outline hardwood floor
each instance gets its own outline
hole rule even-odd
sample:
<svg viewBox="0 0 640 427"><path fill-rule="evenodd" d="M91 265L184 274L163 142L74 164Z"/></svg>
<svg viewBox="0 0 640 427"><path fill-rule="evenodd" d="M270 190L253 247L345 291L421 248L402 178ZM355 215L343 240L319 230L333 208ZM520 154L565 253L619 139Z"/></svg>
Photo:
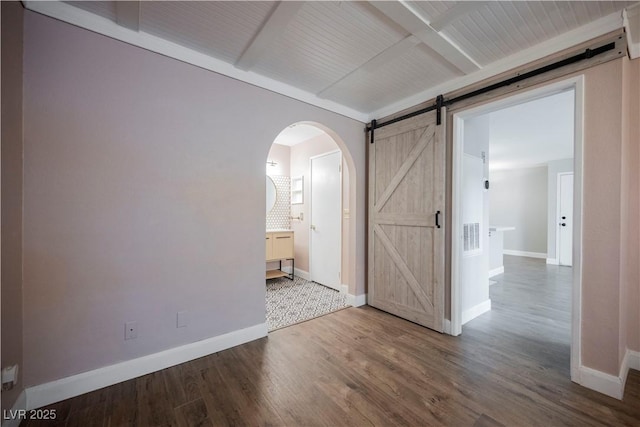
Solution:
<svg viewBox="0 0 640 427"><path fill-rule="evenodd" d="M465 325L460 338L442 335L369 307L345 309L310 321L275 331L265 338L187 363L52 405L58 414L57 422L30 421L22 425L137 426L168 425L176 426L269 425L300 426L323 425L335 426L396 425L436 426L551 426L560 425L593 426L640 425L640 372L630 371L624 400L619 401L574 384L569 380L568 315L566 311L569 295L565 282L570 271L525 259L508 259L505 272L492 287L493 310ZM519 263L517 275L511 267Z"/></svg>
<svg viewBox="0 0 640 427"><path fill-rule="evenodd" d="M520 358L545 367L551 367L560 374L569 377L570 370L572 268L546 264L545 260L518 256L504 256L505 273L491 278L498 283L490 286L490 295L493 310L463 325L463 334L467 336L471 344L499 341L501 346L506 346L518 354Z"/></svg>

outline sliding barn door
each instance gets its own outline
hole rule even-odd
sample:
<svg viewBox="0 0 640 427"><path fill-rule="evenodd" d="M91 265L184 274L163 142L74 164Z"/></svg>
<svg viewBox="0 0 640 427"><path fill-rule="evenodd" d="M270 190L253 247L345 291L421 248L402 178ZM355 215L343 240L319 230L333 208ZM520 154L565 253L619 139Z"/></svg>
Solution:
<svg viewBox="0 0 640 427"><path fill-rule="evenodd" d="M442 332L444 320L444 205L445 183L445 123L436 126L436 111L421 115L374 130L375 140L370 146L369 167L369 225L368 304L372 306L432 329Z"/></svg>

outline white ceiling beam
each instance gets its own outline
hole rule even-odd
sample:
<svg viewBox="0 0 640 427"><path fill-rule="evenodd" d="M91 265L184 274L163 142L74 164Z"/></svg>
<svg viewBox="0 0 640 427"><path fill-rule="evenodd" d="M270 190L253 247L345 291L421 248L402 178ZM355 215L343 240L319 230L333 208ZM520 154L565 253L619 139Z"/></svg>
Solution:
<svg viewBox="0 0 640 427"><path fill-rule="evenodd" d="M134 31L139 31L140 25L140 1L116 1L116 20L117 24Z"/></svg>
<svg viewBox="0 0 640 427"><path fill-rule="evenodd" d="M494 62L472 74L458 77L405 98L374 111L369 114L369 120L388 116L434 98L438 95L457 90L516 68L553 54L575 46L611 32L620 30L623 24L622 13L615 12L590 23L574 29Z"/></svg>
<svg viewBox="0 0 640 427"><path fill-rule="evenodd" d="M407 52L421 42L417 37L412 35L405 38L386 49L363 64L336 81L335 81L316 94L317 96L321 97L328 91L340 83L348 79L352 79L363 76L363 74L372 73L381 66L390 62Z"/></svg>
<svg viewBox="0 0 640 427"><path fill-rule="evenodd" d="M273 9L271 13L266 19L245 50L235 63L236 68L247 71L252 68L265 53L268 48L282 31L295 16L304 2L292 1L280 1Z"/></svg>
<svg viewBox="0 0 640 427"><path fill-rule="evenodd" d="M274 79L269 78L251 71L247 72L240 70L229 63L178 44L142 31L137 32L121 26L111 20L89 12L69 4L58 1L31 1L27 0L23 3L27 9L73 25L168 57L256 86L353 119L363 123L368 121L368 116L365 112L359 111L336 102L318 97L314 94Z"/></svg>
<svg viewBox="0 0 640 427"><path fill-rule="evenodd" d="M464 1L458 3L454 6L436 17L430 21L430 26L435 30L439 32L445 27L459 19L469 14L482 8L490 2L483 1Z"/></svg>
<svg viewBox="0 0 640 427"><path fill-rule="evenodd" d="M412 34L426 44L440 55L448 62L463 73L468 74L481 69L480 65L449 39L430 26L426 19L420 16L420 12L407 3L401 2L385 2L371 1L370 4L407 31Z"/></svg>

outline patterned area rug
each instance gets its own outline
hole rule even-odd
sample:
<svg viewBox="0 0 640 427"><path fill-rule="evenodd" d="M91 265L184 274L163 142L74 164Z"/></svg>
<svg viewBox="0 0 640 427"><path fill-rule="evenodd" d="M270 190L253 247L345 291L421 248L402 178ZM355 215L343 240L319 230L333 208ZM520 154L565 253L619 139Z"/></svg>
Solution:
<svg viewBox="0 0 640 427"><path fill-rule="evenodd" d="M295 277L293 282L286 278L271 279L267 281L267 295L266 300L268 329L271 331L320 316L347 307L345 294L319 284Z"/></svg>

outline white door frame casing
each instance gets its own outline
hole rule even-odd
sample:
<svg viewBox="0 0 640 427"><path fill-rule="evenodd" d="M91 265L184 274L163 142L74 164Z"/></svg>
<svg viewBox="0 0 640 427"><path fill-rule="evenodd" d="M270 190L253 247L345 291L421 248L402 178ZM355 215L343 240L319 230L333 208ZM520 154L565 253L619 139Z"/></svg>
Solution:
<svg viewBox="0 0 640 427"><path fill-rule="evenodd" d="M343 176L342 169L344 166L344 161L341 149L337 149L314 156L309 158L309 222L310 226L308 231L309 235L308 239L309 243L309 278L312 282L314 279L314 274L312 266L313 249L313 231L312 227L313 221L313 181L312 177L313 169L313 160L333 154L339 153L341 157L340 162L340 171L339 175L340 187L340 203L338 207L339 211L340 223L340 232L337 237L337 242L339 261L338 270L340 278L337 290L344 292L345 288L342 284L342 262L343 258L342 245L342 224L343 182Z"/></svg>
<svg viewBox="0 0 640 427"><path fill-rule="evenodd" d="M569 90L574 90L574 185L573 256L571 346L570 368L572 381L580 383L581 351L582 248L583 184L584 75L580 75L533 89L517 91L514 95L478 106L469 108L453 114L452 157L452 199L451 286L451 313L450 334L457 337L462 331L461 281L461 246L460 239L462 227L461 221L462 165L464 149L464 120L518 104Z"/></svg>

